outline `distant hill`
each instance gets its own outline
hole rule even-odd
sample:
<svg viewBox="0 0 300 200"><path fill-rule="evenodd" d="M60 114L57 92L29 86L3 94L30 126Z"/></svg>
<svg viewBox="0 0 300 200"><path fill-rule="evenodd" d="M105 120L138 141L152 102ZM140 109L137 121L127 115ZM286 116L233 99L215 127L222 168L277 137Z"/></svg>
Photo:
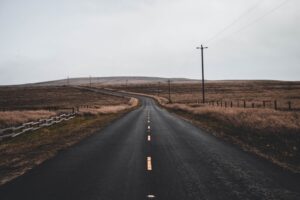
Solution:
<svg viewBox="0 0 300 200"><path fill-rule="evenodd" d="M90 80L93 84L110 85L131 84L148 84L162 82L166 82L170 80L174 83L189 83L198 82L200 81L195 79L179 78L172 78L150 77L135 77L125 76L122 76L118 77L94 77L88 78L90 77L74 78L57 80L44 82L35 83L31 84L26 84L29 86L51 86L72 85L83 85L90 84Z"/></svg>
<svg viewBox="0 0 300 200"><path fill-rule="evenodd" d="M201 79L175 78L152 77L138 76L115 76L113 77L84 77L64 79L49 81L35 83L31 83L18 85L4 85L0 86L0 87L4 87L9 86L17 87L46 86L54 86L75 85L73 86L80 85L89 85L91 80L93 85L97 84L98 85L109 86L109 85L144 84L157 84L158 82L165 83L170 79L173 84L176 83L180 84L187 83L196 83L201 84ZM227 83L238 84L236 83L243 84L264 83L269 84L278 82L287 83L299 83L299 81L291 81L269 80L205 80L206 83Z"/></svg>

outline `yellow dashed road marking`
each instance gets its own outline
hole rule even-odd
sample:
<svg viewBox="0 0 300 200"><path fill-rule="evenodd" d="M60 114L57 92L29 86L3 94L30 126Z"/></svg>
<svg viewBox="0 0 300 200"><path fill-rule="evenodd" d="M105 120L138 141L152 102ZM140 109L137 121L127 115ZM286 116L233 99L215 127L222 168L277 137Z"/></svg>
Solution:
<svg viewBox="0 0 300 200"><path fill-rule="evenodd" d="M152 163L150 155L148 158L147 156L147 170L150 171L152 170Z"/></svg>

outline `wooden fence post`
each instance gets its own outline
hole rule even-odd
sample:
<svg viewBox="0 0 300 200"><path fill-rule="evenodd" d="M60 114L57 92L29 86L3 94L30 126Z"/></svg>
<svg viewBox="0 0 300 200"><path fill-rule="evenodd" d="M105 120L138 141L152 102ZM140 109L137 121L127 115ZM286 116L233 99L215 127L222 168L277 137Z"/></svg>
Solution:
<svg viewBox="0 0 300 200"><path fill-rule="evenodd" d="M274 109L277 110L277 100L274 100Z"/></svg>
<svg viewBox="0 0 300 200"><path fill-rule="evenodd" d="M247 101L243 100L244 106L245 109L246 107L246 102Z"/></svg>
<svg viewBox="0 0 300 200"><path fill-rule="evenodd" d="M291 110L292 109L291 106L291 101L288 101L288 109Z"/></svg>
<svg viewBox="0 0 300 200"><path fill-rule="evenodd" d="M256 107L255 106L255 103L252 103L252 108Z"/></svg>
<svg viewBox="0 0 300 200"><path fill-rule="evenodd" d="M231 104L230 105L232 109L233 105L233 104L231 100Z"/></svg>

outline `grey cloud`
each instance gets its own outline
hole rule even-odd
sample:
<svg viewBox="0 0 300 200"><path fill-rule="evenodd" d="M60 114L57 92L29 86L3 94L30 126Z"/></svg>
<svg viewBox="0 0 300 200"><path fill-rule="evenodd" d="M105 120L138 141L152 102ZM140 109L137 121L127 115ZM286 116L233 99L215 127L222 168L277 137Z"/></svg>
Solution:
<svg viewBox="0 0 300 200"><path fill-rule="evenodd" d="M9 84L48 80L60 78L91 75L96 76L131 75L199 78L201 74L200 67L200 52L194 48L215 34L233 21L239 16L258 2L257 0L214 0L210 1L184 0L140 1L136 0L95 1L39 1L3 0L0 4L0 84ZM206 75L207 79L272 79L299 80L300 69L299 64L300 14L298 10L300 2L295 0L291 0L282 7L241 32L235 33L239 29L282 2L282 0L263 0L256 9L222 34L214 41L208 44L209 48L205 51Z"/></svg>

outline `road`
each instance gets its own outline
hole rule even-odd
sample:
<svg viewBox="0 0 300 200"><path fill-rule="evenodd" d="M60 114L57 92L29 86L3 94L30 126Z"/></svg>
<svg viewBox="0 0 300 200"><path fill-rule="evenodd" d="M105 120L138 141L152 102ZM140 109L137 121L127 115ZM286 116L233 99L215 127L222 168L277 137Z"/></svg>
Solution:
<svg viewBox="0 0 300 200"><path fill-rule="evenodd" d="M37 199L42 200L52 199L73 200L79 199L86 200L99 199L103 200L126 199L132 200L153 199L169 200L208 199L300 199L300 179L299 175L288 172L256 156L241 150L237 147L206 133L189 123L159 107L150 98L141 98L142 106L114 122L104 129L85 139L78 144L66 150L59 152L58 155L11 182L0 188L0 200L24 199L33 200Z"/></svg>

